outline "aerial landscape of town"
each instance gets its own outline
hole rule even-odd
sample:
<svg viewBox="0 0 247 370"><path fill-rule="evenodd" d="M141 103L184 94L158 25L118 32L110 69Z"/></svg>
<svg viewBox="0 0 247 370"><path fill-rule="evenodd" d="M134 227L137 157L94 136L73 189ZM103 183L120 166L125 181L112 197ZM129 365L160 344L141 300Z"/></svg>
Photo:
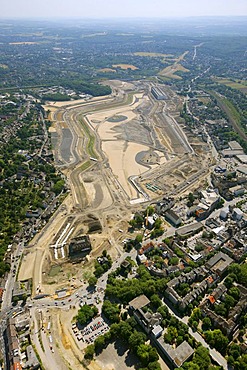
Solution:
<svg viewBox="0 0 247 370"><path fill-rule="evenodd" d="M0 322L0 369L89 370L166 370L178 368L182 370L247 370L247 16L228 18L201 18L169 20L65 20L0 19Z"/></svg>

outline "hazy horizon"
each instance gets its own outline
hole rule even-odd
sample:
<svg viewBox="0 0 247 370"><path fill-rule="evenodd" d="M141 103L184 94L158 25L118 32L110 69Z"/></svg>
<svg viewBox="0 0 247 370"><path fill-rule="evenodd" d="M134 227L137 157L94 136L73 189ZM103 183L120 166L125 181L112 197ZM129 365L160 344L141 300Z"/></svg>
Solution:
<svg viewBox="0 0 247 370"><path fill-rule="evenodd" d="M199 17L226 17L247 16L247 0L242 0L235 1L231 0L201 0L199 3L198 0L173 0L173 2L166 0L153 0L152 3L148 0L125 0L124 5L118 0L109 0L105 1L101 0L44 0L38 3L31 0L11 0L11 2L4 2L1 7L0 19L9 18L28 19L33 18L37 19L44 18L48 19L71 18L93 18L91 19L113 18L117 19L124 18L176 18Z"/></svg>

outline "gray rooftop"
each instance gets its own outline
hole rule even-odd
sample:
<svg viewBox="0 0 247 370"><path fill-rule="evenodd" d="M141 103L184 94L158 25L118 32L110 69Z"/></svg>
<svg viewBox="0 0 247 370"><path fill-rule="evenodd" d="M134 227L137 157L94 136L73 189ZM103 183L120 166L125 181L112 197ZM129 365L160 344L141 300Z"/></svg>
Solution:
<svg viewBox="0 0 247 370"><path fill-rule="evenodd" d="M181 219L180 218L172 209L166 211L166 216L171 217L175 220L177 221Z"/></svg>
<svg viewBox="0 0 247 370"><path fill-rule="evenodd" d="M37 368L38 365L39 367L39 362L37 358L33 348L32 345L28 345L26 349L28 360L26 363L27 368L28 367Z"/></svg>
<svg viewBox="0 0 247 370"><path fill-rule="evenodd" d="M207 265L207 267L215 271L217 270L223 272L233 261L234 260L227 255L227 254L220 252L218 253L210 259L209 260L206 265Z"/></svg>
<svg viewBox="0 0 247 370"><path fill-rule="evenodd" d="M243 174L246 175L247 175L247 166L246 166L242 165L244 166L239 166L235 169L238 169L236 170Z"/></svg>
<svg viewBox="0 0 247 370"><path fill-rule="evenodd" d="M150 303L149 299L144 295L141 295L137 297L136 298L129 302L129 306L133 307L135 310L140 309L143 307L144 307Z"/></svg>
<svg viewBox="0 0 247 370"><path fill-rule="evenodd" d="M192 232L198 232L203 228L203 224L200 222L197 222L184 226L181 227L176 230L176 233L181 236L186 236L188 234Z"/></svg>
<svg viewBox="0 0 247 370"><path fill-rule="evenodd" d="M234 150L241 150L243 149L241 145L236 141L230 141L228 144L231 149Z"/></svg>
<svg viewBox="0 0 247 370"><path fill-rule="evenodd" d="M175 350L170 344L165 343L163 337L160 337L157 341L159 345L163 351L170 359L174 364L174 365L178 367L182 366L184 362L192 356L194 352L193 348L186 341L182 342Z"/></svg>

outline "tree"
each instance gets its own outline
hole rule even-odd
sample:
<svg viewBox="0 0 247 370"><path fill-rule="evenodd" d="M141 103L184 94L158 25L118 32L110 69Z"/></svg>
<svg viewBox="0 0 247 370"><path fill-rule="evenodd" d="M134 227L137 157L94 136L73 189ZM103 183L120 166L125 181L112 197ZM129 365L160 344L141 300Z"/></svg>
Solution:
<svg viewBox="0 0 247 370"><path fill-rule="evenodd" d="M95 286L97 282L97 280L96 276L91 276L88 281L89 285L91 286Z"/></svg>
<svg viewBox="0 0 247 370"><path fill-rule="evenodd" d="M135 329L134 333L131 334L128 341L130 349L136 352L137 348L142 344L145 344L146 339L146 335L144 333L138 332Z"/></svg>
<svg viewBox="0 0 247 370"><path fill-rule="evenodd" d="M202 324L203 330L207 330L211 328L212 324L211 319L208 317L204 317L202 321Z"/></svg>
<svg viewBox="0 0 247 370"><path fill-rule="evenodd" d="M96 306L90 306L85 304L85 305L82 306L78 312L78 314L76 318L80 325L84 325L91 319L98 314L98 310Z"/></svg>
<svg viewBox="0 0 247 370"><path fill-rule="evenodd" d="M149 346L145 344L140 344L137 349L137 355L142 363L145 365L147 365L149 362Z"/></svg>
<svg viewBox="0 0 247 370"><path fill-rule="evenodd" d="M110 300L105 300L102 307L102 311L105 316L112 322L115 323L119 322L120 318L119 319L120 311L120 310L117 304L114 304L109 301Z"/></svg>
<svg viewBox="0 0 247 370"><path fill-rule="evenodd" d="M58 180L55 184L53 188L54 193L57 195L63 190L65 182L63 181L65 180L60 179L62 180Z"/></svg>
<svg viewBox="0 0 247 370"><path fill-rule="evenodd" d="M193 205L195 197L194 199L194 197L193 193L190 192L188 196L188 202L187 203L188 207L191 207Z"/></svg>
<svg viewBox="0 0 247 370"><path fill-rule="evenodd" d="M137 322L135 318L132 316L125 321L128 322L129 325L133 328L135 328L137 326Z"/></svg>
<svg viewBox="0 0 247 370"><path fill-rule="evenodd" d="M151 362L151 363L157 361L159 357L156 349L150 345L144 344L140 344L137 349L137 355L142 363L146 366Z"/></svg>
<svg viewBox="0 0 247 370"><path fill-rule="evenodd" d="M225 307L224 303L222 303L218 304L216 307L215 305L215 310L216 314L221 316L226 317L227 311L226 307Z"/></svg>
<svg viewBox="0 0 247 370"><path fill-rule="evenodd" d="M171 246L173 242L171 238L165 237L167 238L163 239L163 241L167 246L171 247Z"/></svg>
<svg viewBox="0 0 247 370"><path fill-rule="evenodd" d="M116 338L118 337L119 329L118 325L117 323L113 323L112 325L111 323L110 329L110 333L112 338Z"/></svg>
<svg viewBox="0 0 247 370"><path fill-rule="evenodd" d="M232 277L229 276L228 275L224 281L224 285L229 289L233 284L234 280Z"/></svg>
<svg viewBox="0 0 247 370"><path fill-rule="evenodd" d="M191 318L194 320L198 321L200 320L202 315L201 312L200 308L195 308L192 313Z"/></svg>
<svg viewBox="0 0 247 370"><path fill-rule="evenodd" d="M104 335L100 335L100 336L96 338L94 342L95 350L95 351L99 352L98 353L102 351L105 346L105 339Z"/></svg>
<svg viewBox="0 0 247 370"><path fill-rule="evenodd" d="M156 228L154 229L153 229L150 235L151 238L156 238L160 236L164 233L164 229L162 228Z"/></svg>
<svg viewBox="0 0 247 370"><path fill-rule="evenodd" d="M191 324L191 326L194 332L195 331L196 331L199 324L198 321L194 320L193 320Z"/></svg>
<svg viewBox="0 0 247 370"><path fill-rule="evenodd" d="M155 229L160 229L162 224L162 219L161 218L157 218L155 221L154 226Z"/></svg>
<svg viewBox="0 0 247 370"><path fill-rule="evenodd" d="M235 303L235 298L234 300L233 296L227 294L225 297L224 301L225 305L228 310L232 307L234 307L236 302Z"/></svg>
<svg viewBox="0 0 247 370"><path fill-rule="evenodd" d="M207 331L203 334L205 334L205 338L207 342L221 353L224 355L225 355L227 349L228 343L229 342L227 337L223 335L223 334L220 329L216 329L216 330L211 331Z"/></svg>
<svg viewBox="0 0 247 370"><path fill-rule="evenodd" d="M193 360L193 362L197 364L201 370L207 370L211 362L209 352L209 350L201 345L199 345L196 350L195 353Z"/></svg>
<svg viewBox="0 0 247 370"><path fill-rule="evenodd" d="M177 328L173 326L169 326L166 333L164 335L164 341L170 344L173 344L178 335L178 333Z"/></svg>
<svg viewBox="0 0 247 370"><path fill-rule="evenodd" d="M118 325L119 329L118 327L118 332L122 339L123 338L124 340L128 340L130 337L132 333L132 328L127 322L123 321L121 321Z"/></svg>
<svg viewBox="0 0 247 370"><path fill-rule="evenodd" d="M161 370L161 368L160 364L156 361L152 362L151 361L148 365L148 370Z"/></svg>
<svg viewBox="0 0 247 370"><path fill-rule="evenodd" d="M241 273L241 267L237 264L235 263L233 264L228 267L228 271L230 274L234 274L238 279Z"/></svg>
<svg viewBox="0 0 247 370"><path fill-rule="evenodd" d="M170 264L173 265L173 266L178 264L179 262L179 258L177 257L172 257L170 260Z"/></svg>
<svg viewBox="0 0 247 370"><path fill-rule="evenodd" d="M149 360L150 362L154 362L158 360L159 358L157 351L155 347L149 346Z"/></svg>
<svg viewBox="0 0 247 370"><path fill-rule="evenodd" d="M162 302L158 295L159 294L155 294L151 296L150 300L152 304L156 309L160 307L161 305L162 307Z"/></svg>
<svg viewBox="0 0 247 370"><path fill-rule="evenodd" d="M229 346L228 351L229 356L232 356L234 360L237 360L240 356L241 355L240 346L234 343L233 344Z"/></svg>
<svg viewBox="0 0 247 370"><path fill-rule="evenodd" d="M236 301L238 301L240 297L240 292L238 288L237 287L233 287L229 289L228 294L233 297Z"/></svg>
<svg viewBox="0 0 247 370"><path fill-rule="evenodd" d="M146 210L146 215L151 216L153 215L155 210L153 206L148 206Z"/></svg>
<svg viewBox="0 0 247 370"><path fill-rule="evenodd" d="M91 345L87 346L85 349L84 357L85 359L89 359L92 360L95 352L95 347L92 343Z"/></svg>
<svg viewBox="0 0 247 370"><path fill-rule="evenodd" d="M168 308L166 306L162 306L158 308L157 312L159 312L162 316L163 319L168 319L170 318L170 314Z"/></svg>
<svg viewBox="0 0 247 370"><path fill-rule="evenodd" d="M140 244L142 242L143 238L142 234L137 234L135 239L135 243L138 244Z"/></svg>
<svg viewBox="0 0 247 370"><path fill-rule="evenodd" d="M184 340L183 336L181 336L179 335L176 340L176 346L179 346Z"/></svg>

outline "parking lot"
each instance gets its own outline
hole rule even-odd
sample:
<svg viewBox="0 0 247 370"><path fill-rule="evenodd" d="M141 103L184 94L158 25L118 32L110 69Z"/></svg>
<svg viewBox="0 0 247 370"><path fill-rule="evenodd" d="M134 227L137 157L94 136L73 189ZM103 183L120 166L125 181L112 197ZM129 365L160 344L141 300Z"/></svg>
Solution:
<svg viewBox="0 0 247 370"><path fill-rule="evenodd" d="M104 334L105 333L109 330L109 326L108 325L101 317L97 317L88 324L87 326L80 330L77 325L76 323L72 324L72 330L77 340L77 341L81 341L85 343L87 345L93 343L95 339L99 336Z"/></svg>

